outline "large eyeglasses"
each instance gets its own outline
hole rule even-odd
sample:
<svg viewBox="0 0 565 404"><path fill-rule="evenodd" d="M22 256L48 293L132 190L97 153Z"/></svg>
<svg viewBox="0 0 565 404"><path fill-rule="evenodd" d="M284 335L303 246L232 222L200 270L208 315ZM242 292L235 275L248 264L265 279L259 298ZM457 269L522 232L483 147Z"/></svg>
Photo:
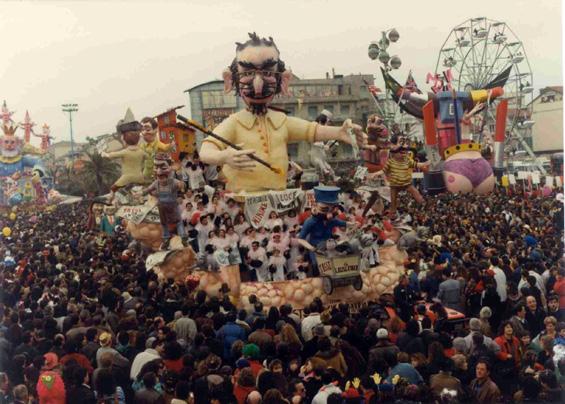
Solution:
<svg viewBox="0 0 565 404"><path fill-rule="evenodd" d="M256 74L260 74L263 78L268 78L277 77L280 73L275 71L265 70L248 70L246 71L238 72L238 77L241 79L245 79L254 78Z"/></svg>

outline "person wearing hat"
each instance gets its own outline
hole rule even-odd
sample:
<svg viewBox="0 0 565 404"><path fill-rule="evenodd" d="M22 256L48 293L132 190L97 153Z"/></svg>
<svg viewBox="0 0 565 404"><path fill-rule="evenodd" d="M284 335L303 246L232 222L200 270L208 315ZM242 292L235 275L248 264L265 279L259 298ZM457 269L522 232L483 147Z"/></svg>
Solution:
<svg viewBox="0 0 565 404"><path fill-rule="evenodd" d="M319 245L332 237L333 230L337 227L347 226L347 222L336 218L335 206L339 203L338 196L341 188L333 186L318 186L314 188L316 204L316 208L311 217L306 220L297 238L302 241L302 245L311 251L310 258L314 268L314 275L318 272L315 258L313 252Z"/></svg>
<svg viewBox="0 0 565 404"><path fill-rule="evenodd" d="M326 179L330 181L335 181L339 180L330 164L327 161L327 156L326 152L329 150L329 146L326 145L324 141L317 141L311 144L310 155L314 167L318 168L322 178ZM333 114L325 108L315 120L320 126L328 126L331 121Z"/></svg>
<svg viewBox="0 0 565 404"><path fill-rule="evenodd" d="M114 363L118 362L125 365L125 364L129 365L129 361L124 357L116 350L112 346L112 335L107 332L102 332L99 337L100 348L96 351L96 357L97 367L101 367L101 359L102 355L106 352L111 352L114 356Z"/></svg>
<svg viewBox="0 0 565 404"><path fill-rule="evenodd" d="M121 188L131 184L141 184L145 183L145 179L143 175L143 162L146 154L138 144L140 140L140 134L142 127L140 123L136 120L129 109L125 118L118 123L117 128L117 132L121 134L126 147L121 150L109 153L105 152L101 153L102 157L113 159L121 159L121 175L111 188L111 197L111 201L115 192Z"/></svg>
<svg viewBox="0 0 565 404"><path fill-rule="evenodd" d="M376 332L377 343L370 349L369 354L369 358L367 366L367 373L372 374L378 370L377 365L389 355L393 355L395 356L401 351L398 347L390 341L389 336L388 330L385 328L379 328Z"/></svg>
<svg viewBox="0 0 565 404"><path fill-rule="evenodd" d="M256 344L250 343L244 346L242 351L243 359L247 360L248 364L251 369L253 373L254 377L257 377L259 373L264 369L260 361L260 348Z"/></svg>
<svg viewBox="0 0 565 404"><path fill-rule="evenodd" d="M37 395L40 403L44 403L65 404L66 392L65 386L60 373L58 357L55 353L51 352L44 354L44 363L41 370L36 387Z"/></svg>
<svg viewBox="0 0 565 404"><path fill-rule="evenodd" d="M420 169L427 168L430 163L418 163L408 156L409 149L402 144L398 144L390 149L390 158L388 158L382 170L369 174L367 179L372 179L380 176L384 173L390 185L391 193L391 199L390 214L395 216L398 203L398 196L401 191L405 190L411 194L418 203L423 203L423 198L419 191L412 185L412 172L415 168Z"/></svg>

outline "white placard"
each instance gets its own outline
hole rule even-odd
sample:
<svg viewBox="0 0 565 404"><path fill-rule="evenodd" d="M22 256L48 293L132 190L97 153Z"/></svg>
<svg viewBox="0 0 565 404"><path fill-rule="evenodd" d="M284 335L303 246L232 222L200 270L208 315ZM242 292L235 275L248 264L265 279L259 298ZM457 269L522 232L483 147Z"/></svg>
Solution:
<svg viewBox="0 0 565 404"><path fill-rule="evenodd" d="M412 178L415 179L423 179L424 177L424 173L422 172L413 172L412 174Z"/></svg>
<svg viewBox="0 0 565 404"><path fill-rule="evenodd" d="M508 178L510 185L516 185L516 179L514 175L509 173Z"/></svg>
<svg viewBox="0 0 565 404"><path fill-rule="evenodd" d="M562 180L560 176L557 176L555 177L556 187L562 187L563 183L562 185Z"/></svg>
<svg viewBox="0 0 565 404"><path fill-rule="evenodd" d="M540 184L540 173L538 172L532 172L532 176L531 174L532 180L532 184L536 185Z"/></svg>
<svg viewBox="0 0 565 404"><path fill-rule="evenodd" d="M553 188L554 184L554 177L549 175L545 177L545 186L551 188Z"/></svg>
<svg viewBox="0 0 565 404"><path fill-rule="evenodd" d="M528 177L528 173L524 171L518 171L517 175L517 179L522 180L526 180Z"/></svg>

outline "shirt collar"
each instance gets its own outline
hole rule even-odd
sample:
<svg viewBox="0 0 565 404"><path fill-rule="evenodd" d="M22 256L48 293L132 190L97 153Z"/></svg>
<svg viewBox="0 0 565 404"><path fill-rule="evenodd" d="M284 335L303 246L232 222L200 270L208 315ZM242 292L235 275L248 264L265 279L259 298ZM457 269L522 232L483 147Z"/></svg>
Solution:
<svg viewBox="0 0 565 404"><path fill-rule="evenodd" d="M237 121L243 126L247 129L251 129L255 123L258 117L258 115L252 113L246 110L241 110L237 115ZM266 114L267 119L275 130L279 129L282 126L286 119L286 115L284 113L270 110L268 110Z"/></svg>

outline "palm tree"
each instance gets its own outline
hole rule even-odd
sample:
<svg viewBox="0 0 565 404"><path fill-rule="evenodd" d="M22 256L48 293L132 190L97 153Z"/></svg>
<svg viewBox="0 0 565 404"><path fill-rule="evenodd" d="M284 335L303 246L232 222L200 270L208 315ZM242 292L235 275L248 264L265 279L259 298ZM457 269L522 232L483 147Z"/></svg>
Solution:
<svg viewBox="0 0 565 404"><path fill-rule="evenodd" d="M86 147L83 152L84 160L84 165L80 170L79 177L82 182L85 193L95 191L97 195L102 195L108 192L110 187L119 176L119 166L111 160L103 157L101 155L94 147Z"/></svg>

